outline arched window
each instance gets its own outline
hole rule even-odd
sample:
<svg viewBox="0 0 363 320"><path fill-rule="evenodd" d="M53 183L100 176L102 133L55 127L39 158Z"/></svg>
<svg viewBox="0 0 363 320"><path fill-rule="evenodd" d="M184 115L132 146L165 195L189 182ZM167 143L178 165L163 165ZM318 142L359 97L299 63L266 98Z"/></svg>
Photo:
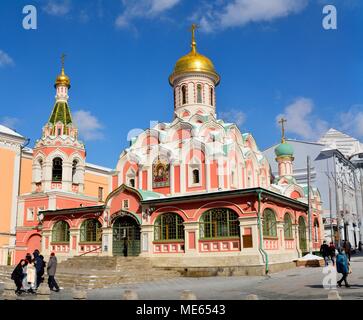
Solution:
<svg viewBox="0 0 363 320"><path fill-rule="evenodd" d="M58 157L53 159L52 174L52 181L55 182L61 182L62 180L62 164L63 162L61 158Z"/></svg>
<svg viewBox="0 0 363 320"><path fill-rule="evenodd" d="M319 224L318 219L315 219L314 222L314 242L318 242L319 230Z"/></svg>
<svg viewBox="0 0 363 320"><path fill-rule="evenodd" d="M240 235L238 216L238 214L232 210L225 208L218 208L209 210L203 213L200 220L200 238L212 238L235 237L239 237Z"/></svg>
<svg viewBox="0 0 363 320"><path fill-rule="evenodd" d="M131 187L135 187L135 180L136 179L132 178L129 180L129 184Z"/></svg>
<svg viewBox="0 0 363 320"><path fill-rule="evenodd" d="M277 233L276 218L275 213L270 209L266 209L263 214L263 235L267 237L277 237Z"/></svg>
<svg viewBox="0 0 363 320"><path fill-rule="evenodd" d="M178 214L174 213L166 213L159 216L156 220L154 226L154 240L184 240L184 229L183 220Z"/></svg>
<svg viewBox="0 0 363 320"><path fill-rule="evenodd" d="M102 233L101 224L98 220L94 219L88 219L83 222L81 226L80 233L80 241L83 242L101 242L102 240Z"/></svg>
<svg viewBox="0 0 363 320"><path fill-rule="evenodd" d="M72 183L76 183L76 181L75 177L77 172L77 168L78 162L77 160L74 160L72 164Z"/></svg>
<svg viewBox="0 0 363 320"><path fill-rule="evenodd" d="M182 104L186 104L187 102L187 90L185 85L183 85L181 89L182 93Z"/></svg>
<svg viewBox="0 0 363 320"><path fill-rule="evenodd" d="M63 221L57 221L54 225L52 231L52 242L69 242L70 238L69 224L65 221L61 220Z"/></svg>
<svg viewBox="0 0 363 320"><path fill-rule="evenodd" d="M193 172L193 183L196 184L200 183L200 178L199 171L198 169L194 169Z"/></svg>
<svg viewBox="0 0 363 320"><path fill-rule="evenodd" d="M289 239L293 238L292 225L292 221L289 213L286 213L284 217L284 235L285 239Z"/></svg>
<svg viewBox="0 0 363 320"><path fill-rule="evenodd" d="M210 103L212 107L214 104L214 92L213 88L210 88Z"/></svg>
<svg viewBox="0 0 363 320"><path fill-rule="evenodd" d="M298 221L298 225L299 237L300 248L303 252L307 250L306 232L306 226L305 219L301 216L300 216Z"/></svg>
<svg viewBox="0 0 363 320"><path fill-rule="evenodd" d="M202 86L203 85L199 84L197 86L197 103L202 103Z"/></svg>

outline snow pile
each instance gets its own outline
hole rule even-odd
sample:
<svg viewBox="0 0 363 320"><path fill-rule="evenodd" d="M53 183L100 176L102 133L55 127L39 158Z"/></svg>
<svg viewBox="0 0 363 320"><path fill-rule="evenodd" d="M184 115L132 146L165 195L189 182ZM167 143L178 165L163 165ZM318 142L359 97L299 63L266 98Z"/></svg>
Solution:
<svg viewBox="0 0 363 320"><path fill-rule="evenodd" d="M319 256L311 254L307 254L303 257L296 260L301 261L317 260L323 260L323 258Z"/></svg>

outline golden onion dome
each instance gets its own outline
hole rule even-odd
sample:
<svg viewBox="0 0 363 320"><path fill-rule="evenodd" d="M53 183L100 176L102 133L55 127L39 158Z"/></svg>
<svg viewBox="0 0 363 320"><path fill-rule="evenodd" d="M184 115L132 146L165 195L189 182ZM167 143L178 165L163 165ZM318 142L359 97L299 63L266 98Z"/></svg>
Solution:
<svg viewBox="0 0 363 320"><path fill-rule="evenodd" d="M70 82L70 78L65 74L64 69L64 62L65 56L63 53L61 60L62 58L62 68L61 73L56 79L55 83L55 87L62 86L67 86L69 90L70 86L71 88Z"/></svg>
<svg viewBox="0 0 363 320"><path fill-rule="evenodd" d="M173 72L169 78L171 86L176 76L186 73L198 72L205 73L210 75L214 78L216 86L220 82L220 77L216 71L212 62L210 59L203 55L198 53L196 49L195 33L196 25L192 24L192 36L191 51L186 55L180 58L176 63Z"/></svg>
<svg viewBox="0 0 363 320"><path fill-rule="evenodd" d="M70 80L68 76L64 73L64 68L62 68L62 71L60 75L59 74L55 82L55 87L62 86L68 86L66 87L70 88Z"/></svg>

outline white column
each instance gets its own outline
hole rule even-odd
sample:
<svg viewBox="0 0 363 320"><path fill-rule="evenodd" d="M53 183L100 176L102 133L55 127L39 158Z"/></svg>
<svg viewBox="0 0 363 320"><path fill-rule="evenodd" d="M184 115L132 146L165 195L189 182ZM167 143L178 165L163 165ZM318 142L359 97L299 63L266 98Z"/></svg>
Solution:
<svg viewBox="0 0 363 320"><path fill-rule="evenodd" d="M68 162L64 161L63 162L62 182L62 190L65 191L72 191L72 164Z"/></svg>
<svg viewBox="0 0 363 320"><path fill-rule="evenodd" d="M141 227L141 252L140 256L148 256L152 255L153 249L153 225L144 225L144 223Z"/></svg>

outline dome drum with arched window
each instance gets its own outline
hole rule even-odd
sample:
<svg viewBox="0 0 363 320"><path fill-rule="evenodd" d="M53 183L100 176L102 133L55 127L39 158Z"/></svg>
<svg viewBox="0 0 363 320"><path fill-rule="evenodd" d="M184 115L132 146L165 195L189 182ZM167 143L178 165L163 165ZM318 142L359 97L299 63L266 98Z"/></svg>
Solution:
<svg viewBox="0 0 363 320"><path fill-rule="evenodd" d="M220 77L216 71L212 62L209 58L198 53L196 48L195 33L196 26L192 25L192 36L191 51L186 55L180 58L176 63L173 71L169 78L170 83L174 89L175 111L178 116L181 117L186 114L185 108L187 108L189 113L191 116L202 111L203 114L215 114L215 87L220 83Z"/></svg>

